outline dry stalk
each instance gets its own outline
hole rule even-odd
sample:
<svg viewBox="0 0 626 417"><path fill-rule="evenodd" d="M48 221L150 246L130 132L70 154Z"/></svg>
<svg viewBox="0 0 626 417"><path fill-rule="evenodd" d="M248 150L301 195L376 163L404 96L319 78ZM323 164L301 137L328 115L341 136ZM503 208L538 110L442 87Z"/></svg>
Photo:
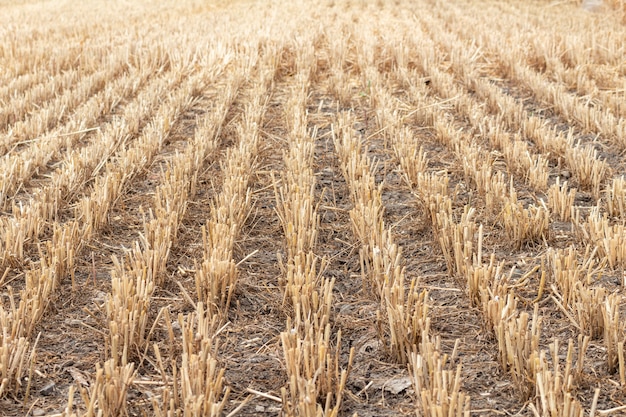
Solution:
<svg viewBox="0 0 626 417"><path fill-rule="evenodd" d="M406 364L410 359L410 353L420 346L423 337L429 333L430 323L428 316L429 307L427 290L419 291L416 286L417 282L414 278L411 282L411 286L406 296L404 286L404 276L395 279L393 285L386 285L384 289L384 297L390 334L387 348L391 356L397 363ZM399 269L395 274L404 274Z"/></svg>
<svg viewBox="0 0 626 417"><path fill-rule="evenodd" d="M493 279L489 286L485 285L480 288L482 307L487 328L492 329L498 343L499 359L502 369L510 373L522 398L528 399L534 389L537 363L539 355L538 349L541 327L541 319L538 315L538 307L536 303L531 326L529 326L529 314L525 312L520 313L517 309L517 299L509 287L508 278L502 275L494 274Z"/></svg>
<svg viewBox="0 0 626 417"><path fill-rule="evenodd" d="M607 365L609 373L616 373L619 369L620 375L624 375L625 370L624 367L623 349L626 336L626 328L623 320L621 320L619 308L622 301L622 296L617 293L613 293L606 296L602 305L603 307L602 312L604 324L604 343L607 353Z"/></svg>
<svg viewBox="0 0 626 417"><path fill-rule="evenodd" d="M162 145L181 112L190 106L192 98L201 84L200 77L191 77L184 87L166 99L157 114L132 146L123 149L106 167L106 174L95 181L95 185L92 196L83 199L77 206L78 221L71 221L62 226L53 225L53 236L51 241L40 246L40 265L26 272L26 285L22 295L19 309L12 309L20 314L14 321L24 328L20 333L28 336L41 317L49 300L61 281L66 276L73 276L74 256L81 248L83 242L89 240L93 232L107 223L108 209L119 196L126 182L137 173L142 171ZM93 398L105 415L119 415L124 413L126 399L114 399L108 391L112 385L114 391L125 392L116 381L122 381L122 385L127 385L126 381L132 379L132 367L119 368L117 358L113 358L111 366L106 365L102 374L106 380L101 384L104 397L96 398L101 394L93 393ZM42 200L33 202L30 219L36 219L36 213L48 218L59 209L56 206L61 194L56 192L51 194L42 194ZM147 274L150 269L154 270L154 262L149 261L147 257L138 255L132 258L132 263L142 263L141 268L134 268L134 271L142 271ZM182 79L189 74L184 65L179 65L173 69ZM112 103L108 101L93 108L112 108L117 106L118 102ZM71 94L91 95L84 88ZM62 142L68 149L73 142L67 137ZM120 61L126 69L127 57L122 57ZM129 129L128 134L136 134L138 129ZM30 222L24 230L34 230ZM57 117L64 117L65 112L60 110ZM79 129L75 134L84 133L85 129ZM1 346L8 346L3 337ZM137 121L128 120L131 126ZM105 161L114 151L110 149L110 154L106 156ZM80 171L86 167L81 164ZM102 167L97 167L93 172L97 171ZM154 101L162 100L162 96ZM39 235L35 231L32 236Z"/></svg>
<svg viewBox="0 0 626 417"><path fill-rule="evenodd" d="M282 389L283 405L284 412L289 416L309 416L313 417L324 416L338 416L343 398L343 394L352 363L355 348L351 348L346 369L341 369L339 363L341 348L341 331L337 333L336 347L331 346L330 333L330 325L326 324L323 329L315 329L312 323L303 322L299 329L292 327L290 319L287 323L287 331L281 333L281 338L288 376L288 386Z"/></svg>
<svg viewBox="0 0 626 417"><path fill-rule="evenodd" d="M152 402L154 413L158 416L182 416L189 417L212 416L221 416L229 398L230 388L225 386L224 369L220 368L216 359L218 348L216 337L225 326L219 329L220 320L218 316L212 315L208 309L205 310L203 303L199 302L196 306L196 311L185 316L179 313L178 320L182 334L182 354L180 366L173 362L173 376L168 378L165 371L158 346L154 345L155 352L165 387L160 398L153 398Z"/></svg>
<svg viewBox="0 0 626 417"><path fill-rule="evenodd" d="M319 297L317 293L324 281L322 277L326 264L324 260L320 263L313 252L299 254L288 260L282 267L284 276L281 280L281 286L284 289L283 302L286 305L305 307L304 314L317 312L317 301L313 301Z"/></svg>
<svg viewBox="0 0 626 417"><path fill-rule="evenodd" d="M28 205L13 206L12 212L17 220L9 220L8 227L3 229L5 234L0 237L0 242L13 242L4 251L3 262L13 265L23 259L24 245L40 236L42 220L54 220L65 198L98 170L98 166L103 165L115 148L129 135L136 132L139 127L134 124L133 120L142 120L147 118L163 92L180 83L181 76L158 78L149 84L147 89L141 92L139 96L124 109L123 123L116 119L97 132L97 138L87 147L68 150L62 169L53 172L50 185L39 189ZM135 79L124 77L123 91L139 88L141 83ZM117 99L119 87L117 81L105 91L111 95L105 102ZM148 78L150 66L142 70L140 80ZM102 108L102 103L95 99L97 109ZM17 233L13 232L13 226L17 226ZM97 113L92 111L87 113L95 113L93 117L97 117Z"/></svg>
<svg viewBox="0 0 626 417"><path fill-rule="evenodd" d="M428 164L427 156L421 146L418 148L414 140L412 131L406 127L395 129L394 135L394 148L396 156L399 160L404 179L408 186L416 193L418 189L418 176L425 174Z"/></svg>
<svg viewBox="0 0 626 417"><path fill-rule="evenodd" d="M89 100L91 96L100 94L107 80L114 79L125 69L125 59L121 56L116 56L113 63L79 81L79 83L58 96L32 115L29 119L15 123L11 128L11 134L2 138L1 145L5 150L15 143L31 138L36 138L44 134L51 128L62 121L66 113L78 110L74 115L74 125L85 115L84 110L80 109L79 105ZM30 170L30 164L26 158L22 163L13 164L27 179L30 174L23 172ZM56 137L60 133L58 128L56 135L51 135L53 144L51 150L60 148L61 144ZM45 159L51 156L35 151L33 156L40 156ZM0 202L4 204L6 196L3 192L0 196ZM42 159L34 159L35 165L42 163ZM71 123L69 132L73 130ZM1 190L10 192L12 190ZM12 171L12 176L16 173Z"/></svg>
<svg viewBox="0 0 626 417"><path fill-rule="evenodd" d="M353 92L353 87L349 76L349 72L344 69L347 64L349 49L348 40L346 36L338 33L337 39L331 44L330 55L331 53L330 61L334 64L330 71L329 84L329 89L331 93L343 108L349 108L352 100Z"/></svg>
<svg viewBox="0 0 626 417"><path fill-rule="evenodd" d="M0 186L0 205L6 205L6 197L13 193L36 173L37 169L45 165L65 148L65 166L60 170L53 173L52 182L54 183L57 196L67 195L67 187L83 181L75 176L86 176L90 171L89 166L94 166L98 158L102 158L102 151L108 143L97 140L89 146L79 151L73 149L75 145L84 135L92 132L97 129L84 129L81 127L95 125L99 119L111 111L114 106L114 102L137 91L146 82L151 72L156 69L149 64L142 68L132 71L113 81L99 93L94 95L78 107L66 124L58 127L44 136L25 151L6 159L2 171L7 173ZM47 187L42 192L50 198L53 193L53 188ZM126 113L130 117L137 117L141 119L145 115ZM153 100L157 99L159 93L153 90L152 95ZM53 198L56 204L62 203L62 198ZM79 155L85 158L78 160Z"/></svg>
<svg viewBox="0 0 626 417"><path fill-rule="evenodd" d="M203 86L199 75L191 78L167 100L163 103L152 120L144 129L140 137L128 148L121 152L114 161L107 164L105 174L96 178L91 195L80 200L77 205L77 217L80 221L84 238L89 238L90 234L106 225L108 221L108 214L111 206L121 194L123 188L128 181L144 169L150 163L169 135L174 123L180 116L182 112L191 106L193 99Z"/></svg>
<svg viewBox="0 0 626 417"><path fill-rule="evenodd" d="M568 221L571 219L572 209L573 208L577 191L576 188L568 188L568 182L560 183L560 178L557 177L556 182L548 189L548 207L552 213L555 213L561 221Z"/></svg>
<svg viewBox="0 0 626 417"><path fill-rule="evenodd" d="M0 240L0 265L12 267L17 267L21 265L25 258L25 253L24 249L27 242L31 242L34 237L38 237L42 229L43 225L40 216L26 216L18 215L16 219L3 217L0 221L2 233ZM21 213L17 211L14 206L13 213Z"/></svg>
<svg viewBox="0 0 626 417"><path fill-rule="evenodd" d="M438 336L434 343L430 339L427 331L424 331L420 345L420 354L414 349L410 355L409 368L411 379L420 407L416 412L417 416L439 417L441 416L470 417L470 398L461 389L461 374L462 368L459 364L455 371L451 369L452 365L445 354L441 354L440 340Z"/></svg>
<svg viewBox="0 0 626 417"><path fill-rule="evenodd" d="M0 329L2 333L0 335L0 398L4 398L9 393L16 394L21 392L24 388L23 383L25 374L28 368L32 367L35 356L34 348L29 355L30 343L24 333L23 322L20 318L24 316L25 303L21 302L16 307L11 287L9 290L9 302L5 309L4 302L0 302Z"/></svg>
<svg viewBox="0 0 626 417"><path fill-rule="evenodd" d="M520 57L520 48L507 48L502 45L520 45L526 43L525 39L521 39L518 31L503 34L501 30L491 30L487 36L481 37L477 47L486 49L499 58L502 75L522 84L532 91L538 101L550 106L565 119L577 125L585 132L595 132L605 135L617 144L622 144L624 139L624 126L612 112L589 105L578 96L569 93L565 85L546 79L546 75L531 68ZM469 35L468 28L474 29L476 24L475 19L469 18L466 13L462 15L457 12L454 16L464 23L455 25L462 34ZM533 34L534 39L543 35Z"/></svg>
<svg viewBox="0 0 626 417"><path fill-rule="evenodd" d="M569 341L567 356L565 360L565 368L562 372L559 362L558 341L556 340L550 345L550 349L552 360L552 367L550 367L546 358L546 352L542 351L538 360L536 379L536 397L537 409L541 410L541 415L559 417L584 417L584 409L572 391L574 387L575 377L572 373L573 361L573 340ZM581 357L584 357L586 349L579 351L579 365L582 365ZM574 371L578 373L582 370L578 369Z"/></svg>
<svg viewBox="0 0 626 417"><path fill-rule="evenodd" d="M441 212L451 213L451 200L449 194L449 176L445 173L425 173L418 175L416 192L422 203L426 209L430 214L430 219L433 225L437 224L437 214Z"/></svg>
<svg viewBox="0 0 626 417"><path fill-rule="evenodd" d="M498 148L514 171L523 174L527 182L533 187L542 191L547 187L548 173L548 161L540 155L531 154L526 143L519 139L513 140L505 130L499 117L487 115L483 109L482 105L469 97L466 91L457 86L455 77L440 71L435 63L425 59L421 63L422 72L430 76L432 88L439 94L450 101L455 108L466 117L489 139L490 143ZM484 84L490 87L495 88L488 83L480 83L475 70L470 65L471 53L457 53L463 49L454 50L454 58L452 66L469 90L485 88ZM426 109L432 115L427 118L434 127L443 143L455 147L461 159L465 158L465 153L459 153L459 147L468 147L464 142L459 142L453 128L445 126L446 122L440 122L441 118L436 116L436 110ZM487 203L488 209L493 210L492 204L499 204L498 200L504 193L491 190L491 199ZM506 104L509 109L508 115L517 107L498 101L494 113L498 115L502 114L502 107ZM491 189L487 181L487 189L482 186L484 180L476 179L478 190L482 194ZM479 178L486 179L492 175L487 168L483 168ZM443 37L442 30L432 30L433 37ZM474 169L471 176L476 176L479 170ZM419 107L424 107L418 99ZM427 44L431 44L430 40L426 39ZM426 27L431 24L426 21Z"/></svg>
<svg viewBox="0 0 626 417"><path fill-rule="evenodd" d="M40 261L39 266L26 272L26 288L21 291L21 300L25 305L23 310L24 315L18 319L23 321L26 335L30 335L44 313L52 295L63 278L69 274L73 278L74 261L75 253L80 250L82 244L77 223L72 221L60 226L55 222L52 241L40 246Z"/></svg>
<svg viewBox="0 0 626 417"><path fill-rule="evenodd" d="M104 363L103 368L97 363L95 380L88 393L86 389L81 388L81 396L86 408L84 415L86 417L94 417L98 416L109 417L127 416L127 396L128 390L135 377L134 363L130 363L122 366L116 365L116 359L110 359Z"/></svg>
<svg viewBox="0 0 626 417"><path fill-rule="evenodd" d="M511 184L510 190L500 216L503 226L508 237L518 249L527 244L538 243L547 237L549 231L550 219L550 213L548 209L545 205L540 206L530 205L526 208L518 201L516 192Z"/></svg>
<svg viewBox="0 0 626 417"><path fill-rule="evenodd" d="M0 305L0 317L2 328L2 339L0 339L0 371L4 375L0 385L5 393L8 388L21 389L21 380L15 379L22 375L29 345L26 338L30 336L45 311L51 296L54 292L60 281L68 272L73 276L74 253L81 245L75 222L70 222L62 227L55 223L52 242L48 241L44 248L40 247L40 266L25 272L25 287L20 293L20 302L16 308L12 292L9 289L10 311L6 310ZM34 358L35 352L34 347L30 355L31 365Z"/></svg>
<svg viewBox="0 0 626 417"><path fill-rule="evenodd" d="M112 273L112 290L106 302L106 310L109 323L109 337L107 341L111 357L116 363L124 365L140 357L148 349L148 327L150 302L155 286L160 284L167 265L170 248L175 239L179 221L184 214L187 198L195 179L194 172L198 170L206 154L196 155L201 150L208 152L215 147L205 145L196 147L192 144L185 154L176 154L163 175L163 181L156 191L154 211L149 213L149 221L144 220L144 234L128 254L125 261L121 262L114 258L114 267ZM169 124L167 117L163 123ZM163 127L168 131L172 127Z"/></svg>
<svg viewBox="0 0 626 417"><path fill-rule="evenodd" d="M382 203L382 184L376 185L373 173L375 168L373 162L364 154L361 140L354 135L353 128L353 120L351 114L341 114L338 119L338 132L334 136L335 147L342 165L344 176L351 191L352 201L354 205L350 212L353 231L361 243L360 254L363 275L370 281L369 289L376 291L378 297L382 300L382 291L384 284L381 280L383 276L380 272L386 268L379 261L376 265L375 257L385 247L391 248L386 241L391 237L384 238L385 228L383 219L384 207ZM387 257L377 260L387 262ZM362 284L366 285L365 279Z"/></svg>
<svg viewBox="0 0 626 417"><path fill-rule="evenodd" d="M523 399L528 399L535 387L539 353L538 349L541 329L541 319L538 315L538 306L536 305L531 323L529 327L529 313L512 311L510 315L503 318L495 328L495 332L500 356L500 361L502 368L510 373Z"/></svg>
<svg viewBox="0 0 626 417"><path fill-rule="evenodd" d="M111 279L112 287L111 292L108 296L105 305L109 329L107 343L110 351L109 356L117 364L126 365L143 353L148 343L147 336L150 303L154 288L154 282L150 277L144 263L138 257L142 256L142 250L137 246L133 251L127 265L122 264L117 258L113 257L114 267L111 271Z"/></svg>
<svg viewBox="0 0 626 417"><path fill-rule="evenodd" d="M485 204L487 213L496 214L501 210L507 190L507 182L503 173L494 173L493 170L494 157L490 154L484 157L485 151L478 146L474 145L467 145L463 142L455 142L457 158L463 161L463 168L465 176L465 180L467 184L473 184L478 192L485 200Z"/></svg>
<svg viewBox="0 0 626 417"><path fill-rule="evenodd" d="M229 389L223 390L224 378L224 369L219 369L216 361L208 349L207 342L197 354L190 355L183 352L180 374L181 374L181 399L184 408L183 415L188 416L221 416L226 405L230 391Z"/></svg>
<svg viewBox="0 0 626 417"><path fill-rule="evenodd" d="M582 188L590 189L596 198L600 198L600 192L603 183L610 170L609 167L605 161L598 159L596 149L590 146L576 146L567 148L565 154L565 158L570 168L573 172Z"/></svg>
<svg viewBox="0 0 626 417"><path fill-rule="evenodd" d="M621 219L626 218L626 179L622 176L613 179L611 184L607 184L605 192L606 205L607 211L610 216L617 217Z"/></svg>
<svg viewBox="0 0 626 417"><path fill-rule="evenodd" d="M19 307L18 311L24 314L20 317L16 317L17 320L21 320L26 336L31 335L35 327L45 312L51 296L54 290L54 272L50 268L38 269L40 270L28 271L26 274L26 286L28 287L20 292L20 304L24 303L24 308Z"/></svg>
<svg viewBox="0 0 626 417"><path fill-rule="evenodd" d="M348 164L347 172L343 172L348 182L366 189L361 192L353 192L356 208L351 213L352 221L362 242L362 264L371 266L375 284L384 303L382 311L378 313L380 321L382 314L386 313L390 334L387 345L391 356L401 363L407 363L410 352L414 350L419 343L423 334L428 332L428 308L426 291L419 292L416 287L416 280L412 281L408 296L405 295L404 278L400 251L385 228L382 219L381 187L376 187L370 173L373 169L371 164L353 155L362 153L361 144L353 140L349 143L350 132L344 132L343 143L335 143L339 153L344 155L344 165ZM428 162L422 149L418 150L410 139L414 134L407 128L398 128L402 120L398 118L397 112L391 110L394 106L388 93L374 81L374 91L373 100L378 102L378 121L380 130L390 129L390 133L384 137L391 137L406 183L426 201L432 198L437 201L435 196L441 189L447 196L447 183L442 187L438 178L424 173ZM433 186L425 194L419 182L429 181ZM361 220L365 212L372 221L369 225ZM352 159L347 159L346 150L352 148ZM367 206L358 199L364 197L371 204ZM369 238L365 239L368 230L370 231ZM378 79L374 76L367 78Z"/></svg>
<svg viewBox="0 0 626 417"><path fill-rule="evenodd" d="M362 272L369 281L369 289L376 291L379 296L384 282L380 282L381 277L374 264L375 253L379 252L385 244L382 237L385 228L383 218L383 209L381 195L382 187L378 187L372 192L371 199L366 200L366 202L360 201L355 202L354 206L349 212L353 230L361 245L359 252L363 268Z"/></svg>
<svg viewBox="0 0 626 417"><path fill-rule="evenodd" d="M235 226L230 227L225 224L210 222L208 232L205 226L202 227L205 257L200 266L196 266L196 290L198 299L207 304L209 309L217 313L221 308L228 307L235 289L237 278L237 268L232 256L232 245L236 233Z"/></svg>
<svg viewBox="0 0 626 417"><path fill-rule="evenodd" d="M565 307L570 306L576 296L577 285L590 286L593 275L599 272L600 268L595 260L595 250L591 251L589 245L580 263L578 259L580 255L573 246L566 249L549 249L547 254L548 264L551 268L552 276L560 291Z"/></svg>
<svg viewBox="0 0 626 417"><path fill-rule="evenodd" d="M60 415L60 417L78 417L78 416L74 411L74 396L76 391L76 387L73 385L71 385L68 390L68 398L67 405L63 411Z"/></svg>
<svg viewBox="0 0 626 417"><path fill-rule="evenodd" d="M604 335L605 327L603 303L607 296L605 288L588 288L578 281L574 289L574 297L572 305L575 320L581 332L592 339L597 340Z"/></svg>
<svg viewBox="0 0 626 417"><path fill-rule="evenodd" d="M491 156L484 157L479 147L467 144L468 140L451 123L447 122L444 113L431 110L432 116L428 118L431 122L440 142L455 150L458 158L463 161L463 167L467 183L473 183L480 195L484 195L487 211L493 213L498 213L503 208L501 215L505 229L518 247L526 243L538 242L547 235L549 223L549 211L544 207L532 206L525 208L517 202L517 197L511 182L510 191L507 197L505 178L503 174L495 174L492 167L494 161ZM451 237L444 234L439 239L450 271L453 271L452 265L465 276L466 267L461 266L461 260L467 257L467 247L462 247L463 243L453 243ZM440 72L425 63L424 71L433 74L432 83L435 89L445 97L456 98L461 95L450 76ZM463 97L454 101L457 108L466 112L469 117L475 119L479 123L480 118L476 116L478 109L473 109L473 104ZM538 177L547 179L547 172L544 168L542 175L536 172L532 175L537 182L541 182ZM446 221L446 215L440 215L438 220L431 209L431 215L437 224ZM495 130L492 134L496 135L499 131ZM533 159L527 167L529 169L532 164ZM547 167L543 161L540 166ZM454 253L454 263L452 253Z"/></svg>
<svg viewBox="0 0 626 417"><path fill-rule="evenodd" d="M307 120L305 108L308 77L301 72L298 76L298 83L287 107L291 110L285 115L290 125L291 139L289 151L283 154L285 168L282 174L282 181L280 189L276 187L276 182L274 182L279 217L285 234L287 255L287 269L300 268L305 265L303 277L310 274L307 270L315 267L312 263L313 251L316 243L319 220L314 201L314 193L315 181L312 168L313 158L313 141L307 134ZM301 288L289 284L285 293L285 300L290 299L298 295ZM287 282L294 273L287 271Z"/></svg>
<svg viewBox="0 0 626 417"><path fill-rule="evenodd" d="M184 215L189 194L196 183L197 177L191 175L198 170L206 154L198 156L193 154L200 151L192 144L184 154L177 154L169 164L167 170L163 173L161 185L155 190L154 205L154 213L151 209L147 221L144 214L144 234L141 239L146 252L150 252L155 256L147 265L152 265L151 278L157 286L162 284L171 247L176 241L179 223ZM208 152L217 148L213 141L213 146L204 146L204 151Z"/></svg>
<svg viewBox="0 0 626 417"><path fill-rule="evenodd" d="M544 119L532 115L528 115L523 103L518 102L511 96L502 91L499 87L478 76L473 60L483 46L467 45L460 39L472 39L473 35L463 29L464 35L460 38L438 29L436 19L420 18L421 21L439 45L454 54L454 61L451 66L455 73L463 82L467 89L475 93L488 104L489 111L498 117L494 119L487 119L480 107L464 96L455 102L456 107L480 127L493 144L497 144L509 163L526 173L527 180L542 190L546 188L547 180L547 167L545 158L532 156L519 158L527 148L523 142L515 141L514 147L520 150L513 150L508 140L504 141L507 135L502 134L500 126L513 130L521 130L525 136L531 138L542 151L565 157L569 155L569 163L580 158L581 164L569 165L580 185L596 192L607 165L598 159L596 154L587 149L585 154L572 147L571 133L566 137L547 125ZM432 74L433 86L443 97L452 97L459 94L458 89L453 83L457 80L451 75L439 72L436 66L424 59L422 69L425 73ZM508 68L514 66L525 74L509 71L507 75L527 83L529 77L534 79L532 90L546 97L546 89L555 90L530 71L522 70L518 58L513 55L513 51L507 50L505 54ZM501 44L489 38L488 47L498 49L497 54L503 53ZM468 16L456 13L455 19L467 20ZM561 103L566 94L560 94L554 103ZM469 24L466 28L474 28L473 24ZM517 161L513 160L514 155L518 156ZM455 25L457 30L463 26ZM582 111L579 106L577 111Z"/></svg>
<svg viewBox="0 0 626 417"><path fill-rule="evenodd" d="M479 258L475 257L471 267L467 270L468 294L472 305L478 307L482 306L484 293L488 293L489 289L496 283L500 281L503 276L504 261L496 265L495 254L492 254L490 258L489 264L485 265ZM482 229L478 234L482 237ZM479 248L478 252L481 252Z"/></svg>
<svg viewBox="0 0 626 417"><path fill-rule="evenodd" d="M443 210L437 213L434 224L436 225L435 234L438 238L443 253L447 263L448 272L451 276L457 274L462 277L466 276L469 272L474 254L475 241L477 234L477 226L473 219L475 213L475 209L469 206L465 206L463 213L457 224L454 219L451 208L451 201L447 198L447 204L442 206ZM433 208L430 212L434 212Z"/></svg>
<svg viewBox="0 0 626 417"><path fill-rule="evenodd" d="M599 258L602 262L606 262L610 268L615 269L626 265L626 226L617 224L610 225L607 214L601 215L598 207L593 207L585 223L581 222L577 217L576 222L578 226L580 238L587 242L592 242L595 246Z"/></svg>
<svg viewBox="0 0 626 417"><path fill-rule="evenodd" d="M183 408L183 416L220 416L228 400L230 389L224 387L224 369L219 369L215 358L218 347L214 340L218 322L215 316L211 316L209 310L205 311L201 301L196 308L196 312L190 314L185 318L179 315L179 323L182 329L183 345L182 363L179 371L180 379L178 386L180 390L180 402Z"/></svg>
<svg viewBox="0 0 626 417"><path fill-rule="evenodd" d="M494 281L491 288L484 288L481 294L482 305L483 313L487 328L497 334L502 322L510 320L512 316L518 313L517 308L518 301L514 294L510 292L506 280Z"/></svg>
<svg viewBox="0 0 626 417"><path fill-rule="evenodd" d="M286 163L288 172L283 175L283 184L280 189L275 188L277 204L277 210L286 238L287 257L292 258L298 254L306 253L314 248L317 237L317 229L319 221L314 201L314 189L315 185L310 163L299 166L310 167L297 170L298 163L292 160L294 168L289 168L290 163Z"/></svg>

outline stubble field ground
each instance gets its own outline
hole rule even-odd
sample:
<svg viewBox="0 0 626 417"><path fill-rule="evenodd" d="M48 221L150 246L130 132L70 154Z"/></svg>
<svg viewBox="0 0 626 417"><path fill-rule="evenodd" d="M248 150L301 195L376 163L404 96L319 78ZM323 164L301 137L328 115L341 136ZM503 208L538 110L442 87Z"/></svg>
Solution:
<svg viewBox="0 0 626 417"><path fill-rule="evenodd" d="M609 2L597 12L583 11L578 2L464 0L453 2L430 0L243 1L229 2L184 0L176 2L0 1L0 415L111 416L273 415L594 416L626 414L625 314L626 256L626 29L623 3Z"/></svg>

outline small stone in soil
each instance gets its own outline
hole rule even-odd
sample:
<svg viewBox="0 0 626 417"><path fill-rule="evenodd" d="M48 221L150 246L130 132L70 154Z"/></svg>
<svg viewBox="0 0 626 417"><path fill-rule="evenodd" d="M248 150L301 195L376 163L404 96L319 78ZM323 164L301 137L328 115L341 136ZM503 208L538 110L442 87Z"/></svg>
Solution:
<svg viewBox="0 0 626 417"><path fill-rule="evenodd" d="M39 391L42 395L47 396L51 395L54 392L55 384L54 382L49 382Z"/></svg>

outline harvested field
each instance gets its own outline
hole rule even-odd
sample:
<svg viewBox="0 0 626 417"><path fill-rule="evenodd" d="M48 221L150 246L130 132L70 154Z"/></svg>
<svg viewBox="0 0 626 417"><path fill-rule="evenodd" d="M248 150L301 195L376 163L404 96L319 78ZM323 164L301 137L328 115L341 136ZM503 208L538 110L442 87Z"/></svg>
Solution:
<svg viewBox="0 0 626 417"><path fill-rule="evenodd" d="M626 416L626 161L626 5L618 0L585 11L580 1L410 0L136 1L0 1L0 416L9 416L473 416Z"/></svg>

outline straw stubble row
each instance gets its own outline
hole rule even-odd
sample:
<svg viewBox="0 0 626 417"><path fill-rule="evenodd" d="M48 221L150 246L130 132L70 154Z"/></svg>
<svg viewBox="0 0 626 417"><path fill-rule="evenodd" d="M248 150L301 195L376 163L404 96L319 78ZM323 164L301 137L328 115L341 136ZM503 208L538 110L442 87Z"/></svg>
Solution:
<svg viewBox="0 0 626 417"><path fill-rule="evenodd" d="M449 265L449 270L466 277L470 298L474 304L482 304L489 327L493 328L499 347L501 366L511 374L523 396L529 397L535 385L528 381L534 381L538 372L534 364L538 353L540 320L536 312L531 327L528 314L515 312L517 301L502 278L500 267L495 268L493 256L489 265L483 265L481 258L482 246L482 226L478 227L471 219L473 210L466 207L458 225L452 220L451 201L448 196L447 178L415 171L415 166L423 167L425 159L423 152L411 151L411 147L402 143L412 136L410 130L392 128L403 123L388 110L385 122L391 137L396 140L394 144L401 166L406 167L405 178L429 208L434 227ZM428 106L418 102L417 107L432 115L425 120L436 129L437 135L442 142L456 150L458 158L462 160L466 177L485 196L497 184L506 184L502 180L494 181L488 170L486 180L482 180L481 172L493 162L483 157L478 149L466 145L467 139L462 140L454 139L460 136L453 127L437 121L445 120L442 114L435 116ZM500 191L494 193L495 200L486 198L487 208L495 209L505 216L513 205L506 200L498 200L506 197L506 190L510 193L511 201L518 201L513 187L502 186ZM511 216L511 228L524 223L521 219ZM390 100L385 98L382 89L377 100L391 104ZM512 237L518 236L518 242L524 242L520 238L525 233L513 233ZM541 230L547 230L547 220L543 220ZM478 235L478 244L474 248L474 237ZM435 80L434 88L439 88ZM504 304L499 300L508 300ZM493 290L486 290L490 285Z"/></svg>
<svg viewBox="0 0 626 417"><path fill-rule="evenodd" d="M341 330L331 335L331 311L335 281L324 277L327 260L318 258L316 251L319 220L315 198L315 177L313 172L314 142L317 131L308 129L307 100L311 79L311 63L316 59L312 49L301 49L295 56L297 71L284 116L288 128L289 148L283 152L284 169L279 179L274 179L278 214L285 237L285 255L278 254L282 273L279 283L283 293L283 303L288 312L286 328L280 335L287 375L287 386L282 388L283 411L289 416L339 416L349 371L353 360L354 348L350 350L347 367L343 368L340 363L341 351Z"/></svg>
<svg viewBox="0 0 626 417"><path fill-rule="evenodd" d="M38 241L46 223L55 221L61 210L86 182L94 178L105 166L108 160L124 150L147 123L165 92L177 87L182 80L181 73L167 72L148 83L124 108L120 115L99 129L94 136L91 143L84 147L78 148L73 147L81 136L74 135L44 142L25 151L28 155L35 156L30 159L24 159L22 154L10 166L28 166L27 170L20 170L20 181L13 179L7 183L15 189L15 182L23 181L37 169L37 160L43 163L51 157L50 153L65 143L66 149L64 157L59 168L51 173L49 184L35 190L32 197L26 203L12 204L12 217L3 217L3 234L0 238L2 250L2 264L15 267L25 263L28 246ZM148 65L142 72L134 76L124 77L107 87L103 102L97 96L93 101L93 109L112 109L122 95L133 94L152 73L155 68ZM7 175L14 171L8 170ZM99 117L96 112L93 117ZM94 112L87 112L87 116ZM27 161L28 165L22 164Z"/></svg>
<svg viewBox="0 0 626 417"><path fill-rule="evenodd" d="M133 147L125 150L113 161L107 164L105 175L96 179L91 196L82 199L76 208L75 219L63 224L53 223L52 239L40 247L41 255L39 263L25 273L25 288L20 292L18 304L11 296L11 309L8 313L0 306L7 318L7 327L15 329L11 337L3 337L1 347L6 353L2 358L3 362L1 368L6 368L5 364L23 360L18 356L25 352L19 348L22 338L28 339L32 334L34 327L41 319L51 298L62 281L69 275L73 278L75 257L96 232L107 223L107 215L110 208L123 191L123 186L144 166L151 161L151 157L160 149L170 132L172 126L170 121L175 121L182 109L190 104L190 99L197 91L197 79L192 78L177 93L164 103L152 122L144 131ZM18 391L22 375L14 373L2 376L15 383L13 391Z"/></svg>
<svg viewBox="0 0 626 417"><path fill-rule="evenodd" d="M353 228L361 246L360 253L364 285L374 290L374 295L380 302L378 318L380 324L385 323L381 338L388 353L394 361L409 365L420 406L419 410L427 415L469 413L469 400L461 391L458 376L453 385L447 386L448 371L443 368L438 347L432 348L429 334L430 320L428 316L429 304L428 291L419 289L418 279L412 280L408 289L406 287L401 249L395 242L390 229L386 227L383 219L382 184L377 186L374 177L376 165L365 153L365 142L355 134L354 127L355 120L351 114L342 114L338 119L335 134L335 147L344 170L344 176L351 192L353 207L350 212ZM411 153L409 143L397 145L408 152L402 158L413 170L416 164L425 169L426 161L421 153ZM418 161L411 160L411 156L416 156Z"/></svg>
<svg viewBox="0 0 626 417"><path fill-rule="evenodd" d="M184 216L188 199L194 195L199 172L208 157L215 153L219 145L218 135L231 105L236 98L242 78L235 70L236 76L228 79L214 108L199 124L194 137L183 152L175 154L162 172L162 178L155 192L153 206L144 219L144 232L122 262L114 260L115 266L111 273L112 281L112 290L105 303L109 329L107 343L110 361L119 369L135 366L138 360L145 356L150 346L150 305L153 292L164 284L166 268L171 246L175 244L179 226ZM214 350L216 346L213 340L219 323L213 309L204 309L204 301L197 303L196 312L185 317L179 316L179 325L187 339L183 346L183 360L178 374L174 369L174 380L179 374L182 379L163 391L162 401L153 403L156 413L173 412L179 408L186 411L197 410L214 415L221 407L216 408L216 398L220 398L222 409L228 395L222 392L223 370L217 369ZM116 415L119 411L106 406L107 402L98 399L97 407L107 415ZM197 333L192 330L196 324L203 337L197 345L188 335ZM109 390L116 390L105 383L101 388L106 400ZM169 317L168 311L160 311L159 316ZM158 346L154 345L155 356L160 357ZM203 396L204 390L208 390L213 395ZM169 381L163 373L165 383L169 386ZM205 383L203 377L212 377ZM231 64L238 69L238 62ZM214 76L222 72L217 70Z"/></svg>

